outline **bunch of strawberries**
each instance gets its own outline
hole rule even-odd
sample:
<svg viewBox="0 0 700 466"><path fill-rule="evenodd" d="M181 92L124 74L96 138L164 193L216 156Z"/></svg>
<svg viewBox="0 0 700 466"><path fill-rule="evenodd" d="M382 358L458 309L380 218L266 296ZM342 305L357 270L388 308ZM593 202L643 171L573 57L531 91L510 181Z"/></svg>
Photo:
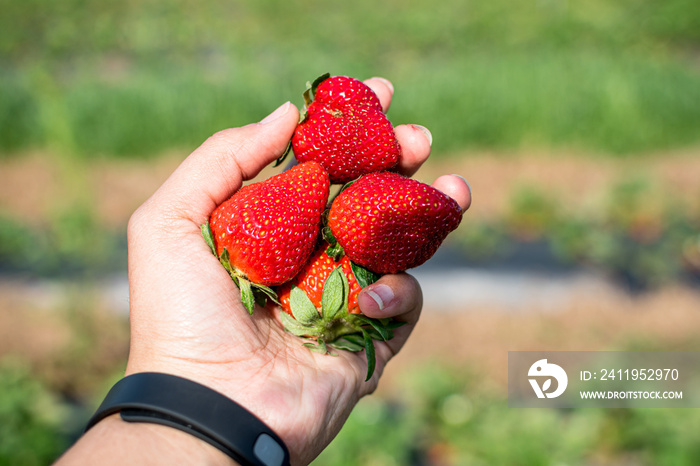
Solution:
<svg viewBox="0 0 700 466"><path fill-rule="evenodd" d="M245 186L217 208L202 229L204 238L241 291L242 302L251 314L256 303L263 305L270 299L282 307L282 323L290 333L310 340L303 345L326 354L332 348L358 352L365 349L368 365L367 380L372 376L375 364L373 340L389 340L400 323L389 319L373 319L361 314L357 299L360 291L386 273L397 273L422 264L434 254L447 235L459 225L463 214L457 202L431 186L392 172L402 155L399 143L375 93L361 81L348 77L323 75L308 87L304 94L305 106L290 144L299 165L264 181ZM329 204L331 184L344 185Z"/></svg>

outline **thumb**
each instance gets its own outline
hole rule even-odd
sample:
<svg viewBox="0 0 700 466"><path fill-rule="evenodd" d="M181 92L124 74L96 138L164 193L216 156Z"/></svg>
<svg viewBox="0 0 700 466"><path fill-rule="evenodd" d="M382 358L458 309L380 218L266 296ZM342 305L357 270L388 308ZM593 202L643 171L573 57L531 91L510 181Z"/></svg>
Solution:
<svg viewBox="0 0 700 466"><path fill-rule="evenodd" d="M202 223L215 208L241 187L243 181L253 178L266 166L282 154L291 139L299 117L298 110L288 101L259 122L242 127L222 130L209 138L182 162L156 193L152 201L184 214L195 222Z"/></svg>

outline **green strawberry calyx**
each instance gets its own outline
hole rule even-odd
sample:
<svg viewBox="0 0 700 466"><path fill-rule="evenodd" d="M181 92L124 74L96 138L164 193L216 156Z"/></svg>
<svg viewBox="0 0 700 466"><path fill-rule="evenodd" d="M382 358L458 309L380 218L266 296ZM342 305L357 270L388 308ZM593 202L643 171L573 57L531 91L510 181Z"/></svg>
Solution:
<svg viewBox="0 0 700 466"><path fill-rule="evenodd" d="M389 319L375 319L359 314L348 313L349 283L340 265L331 272L323 286L320 313L303 290L295 286L290 291L290 309L293 317L285 312L281 312L281 320L286 330L294 335L312 340L302 345L313 351L325 354L329 353L333 355L331 349L345 350L355 352L366 351L367 369L366 381L371 378L376 366L374 340L387 341L393 338L393 330L406 323ZM353 266L353 273L359 273L362 278L355 276L362 288L376 280L379 276L365 274L359 271L359 266Z"/></svg>
<svg viewBox="0 0 700 466"><path fill-rule="evenodd" d="M322 227L321 233L323 238L330 246L326 249L326 254L330 257L336 262L340 260L344 255L344 250L340 244L336 240L330 228L327 225Z"/></svg>
<svg viewBox="0 0 700 466"><path fill-rule="evenodd" d="M261 306L265 306L268 298L279 305L278 298L276 292L269 287L260 284L254 283L247 279L244 273L239 270L231 264L228 251L225 247L221 254L217 254L212 231L208 222L200 226L202 236L214 255L218 258L220 262L226 270L233 281L240 290L241 294L241 301L250 314L252 314L256 303Z"/></svg>
<svg viewBox="0 0 700 466"><path fill-rule="evenodd" d="M316 91L320 84L327 79L331 77L330 73L325 73L317 78L312 82L307 82L306 89L303 94L305 106L300 116L300 123L304 120L306 116L306 111L311 104L314 100Z"/></svg>

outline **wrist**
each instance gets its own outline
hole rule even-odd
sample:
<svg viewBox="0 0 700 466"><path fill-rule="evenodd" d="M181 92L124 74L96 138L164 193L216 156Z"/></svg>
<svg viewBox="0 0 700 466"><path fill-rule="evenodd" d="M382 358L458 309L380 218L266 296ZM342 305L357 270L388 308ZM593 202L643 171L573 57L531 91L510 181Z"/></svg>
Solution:
<svg viewBox="0 0 700 466"><path fill-rule="evenodd" d="M125 464L153 464L155 459L161 464L191 464L231 466L238 464L234 460L212 445L186 433L166 426L147 423L132 423L123 421L117 413L102 420L91 429L69 450L59 460L55 465L82 464L120 465Z"/></svg>
<svg viewBox="0 0 700 466"><path fill-rule="evenodd" d="M140 373L153 372L167 374L183 378L202 385L221 394L240 405L275 430L281 428L270 415L279 411L279 391L268 390L270 385L274 385L269 380L261 386L246 378L239 378L238 374L246 372L237 365L222 364L220 363L210 364L182 358L172 359L168 357L156 358L152 356L148 358L137 358L130 354L125 373L125 377Z"/></svg>
<svg viewBox="0 0 700 466"><path fill-rule="evenodd" d="M213 445L234 460L253 466L283 466L289 464L289 453L284 443L277 434L250 412L226 396L199 383L171 374L148 372L129 375L115 384L88 423L87 432L115 413L119 413L122 420L129 422L155 424L178 430Z"/></svg>

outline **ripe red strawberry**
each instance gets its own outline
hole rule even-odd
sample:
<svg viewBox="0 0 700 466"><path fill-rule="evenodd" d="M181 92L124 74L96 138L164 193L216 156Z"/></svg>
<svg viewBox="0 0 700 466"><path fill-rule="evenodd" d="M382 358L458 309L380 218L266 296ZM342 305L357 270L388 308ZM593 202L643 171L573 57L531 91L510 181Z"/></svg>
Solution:
<svg viewBox="0 0 700 466"><path fill-rule="evenodd" d="M431 186L391 172L382 172L365 175L341 192L332 203L328 219L328 225L333 236L350 260L376 273L396 273L422 264L434 254L446 236L458 226L462 217L461 209L456 201Z"/></svg>
<svg viewBox="0 0 700 466"><path fill-rule="evenodd" d="M281 284L293 278L302 269L315 247L321 226L321 216L327 202L330 182L327 173L316 161L302 164L266 180L243 187L229 199L215 209L208 224L202 225L202 233L210 246L241 290L242 300L251 313L255 302L250 284L274 298L274 293L267 287Z"/></svg>
<svg viewBox="0 0 700 466"><path fill-rule="evenodd" d="M280 315L286 330L298 336L314 340L315 343L308 342L303 345L322 353L328 353L330 348L342 349L356 352L365 350L368 365L367 378L368 381L375 369L374 340L388 340L393 338L393 330L403 324L389 319L372 319L361 314L357 301L361 289L377 280L379 276L350 262L346 256L336 263L326 252L329 243L322 242L313 254L305 267L293 280L277 288L280 303L283 311Z"/></svg>
<svg viewBox="0 0 700 466"><path fill-rule="evenodd" d="M391 124L383 112L378 97L370 88L360 81L349 77L324 75L314 82L304 95L306 103L301 122L296 129L291 142L294 153L299 162L314 160L322 164L328 172L332 183L345 183L367 173L388 170L396 166L401 150Z"/></svg>
<svg viewBox="0 0 700 466"><path fill-rule="evenodd" d="M322 301L323 287L327 279L334 270L340 266L347 279L349 285L348 304L348 312L352 314L359 314L360 312L357 300L358 295L362 288L355 277L350 260L345 255L337 262L326 253L329 243L322 242L301 271L295 278L277 289L278 298L283 310L293 317L290 305L290 293L292 288L296 286L306 293L312 304L318 309L322 309Z"/></svg>

